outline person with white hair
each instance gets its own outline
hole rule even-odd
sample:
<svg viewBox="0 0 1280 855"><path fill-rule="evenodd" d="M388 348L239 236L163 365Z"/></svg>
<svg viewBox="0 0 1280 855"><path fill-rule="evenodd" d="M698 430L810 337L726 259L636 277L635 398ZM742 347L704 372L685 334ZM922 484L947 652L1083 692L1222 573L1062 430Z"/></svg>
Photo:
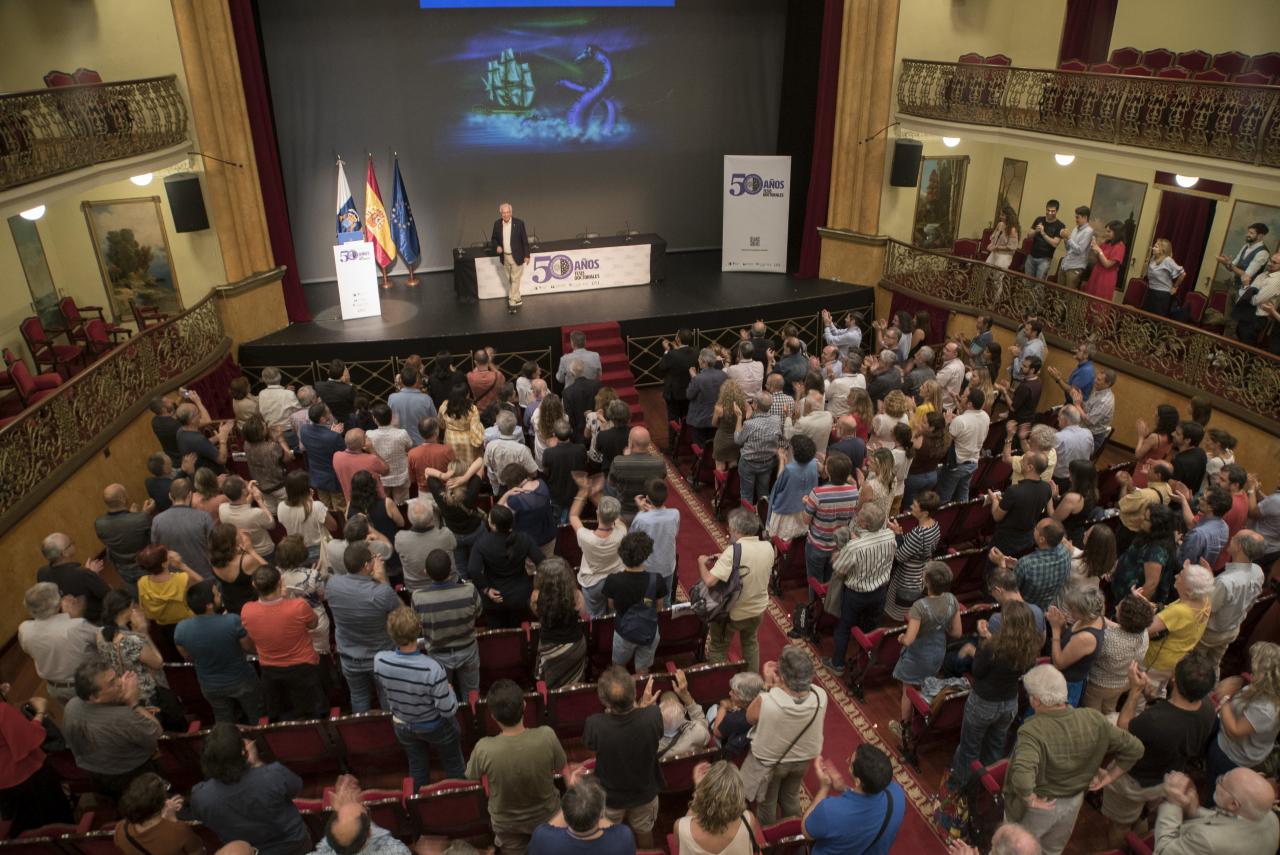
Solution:
<svg viewBox="0 0 1280 855"><path fill-rule="evenodd" d="M934 351L929 345L922 345L915 353L903 380L902 391L909 396L915 397L925 381L935 379L936 375L933 368Z"/></svg>
<svg viewBox="0 0 1280 855"><path fill-rule="evenodd" d="M1245 768L1236 768L1219 778L1213 792L1214 810L1205 810L1200 806L1198 792L1194 782L1181 772L1170 772L1165 779L1166 799L1158 809L1155 827L1155 855L1271 855L1280 843L1280 824L1274 811L1275 791L1271 784L1258 772Z"/></svg>
<svg viewBox="0 0 1280 855"><path fill-rule="evenodd" d="M988 855L1041 855L1042 850L1038 839L1016 823L1006 822L999 826L993 834ZM961 840L954 840L948 846L948 855L982 855L977 848Z"/></svg>
<svg viewBox="0 0 1280 855"><path fill-rule="evenodd" d="M1069 707L1067 683L1061 672L1047 663L1031 669L1022 679L1034 713L1021 725L1009 763L1003 790L1006 822L1018 822L1039 841L1045 855L1060 855L1069 840L1086 790L1101 790L1130 769L1144 754L1141 740L1127 731L1119 729L1097 710ZM1101 768L1103 759L1109 755L1114 759L1105 770Z"/></svg>
<svg viewBox="0 0 1280 855"><path fill-rule="evenodd" d="M729 697L707 710L712 719L712 729L719 742L735 757L739 757L751 747L750 735L751 727L746 718L746 711L765 686L762 676L758 672L745 671L735 674L730 680Z"/></svg>
<svg viewBox="0 0 1280 855"><path fill-rule="evenodd" d="M658 758L673 757L707 747L710 741L709 726L703 709L688 691L687 677L682 669L677 669L674 674L673 690L659 694L658 704L662 717L664 731L658 746Z"/></svg>
<svg viewBox="0 0 1280 855"><path fill-rule="evenodd" d="M427 556L436 549L443 550L452 557L456 548L456 538L450 530L440 524L438 508L433 498L429 496L419 496L410 501L407 508L407 518L410 528L396 533L394 544L396 554L400 556L405 585L411 593L432 584L425 568Z"/></svg>
<svg viewBox="0 0 1280 855"><path fill-rule="evenodd" d="M75 695L74 677L76 668L96 650L96 628L74 613L84 610L74 597L62 597L57 585L51 582L38 582L26 591L23 601L32 618L18 625L18 644L33 660L38 676L46 682L48 696L64 705Z"/></svg>
<svg viewBox="0 0 1280 855"><path fill-rule="evenodd" d="M1144 660L1150 687L1146 693L1148 697L1160 695L1171 678L1176 664L1197 646L1208 624L1214 587L1213 573L1203 565L1186 563L1175 579L1174 587L1179 599L1158 612L1148 632L1152 640Z"/></svg>
<svg viewBox="0 0 1280 855"><path fill-rule="evenodd" d="M778 661L765 663L762 671L767 691L757 696L747 709L746 720L754 726L751 750L741 768L747 801L757 801L757 816L764 825L771 825L780 817L802 815L800 792L803 779L814 758L823 753L823 725L828 698L824 689L814 684L814 666L809 652L799 645L789 644L780 651Z"/></svg>
<svg viewBox="0 0 1280 855"><path fill-rule="evenodd" d="M901 389L904 381L902 371L897 365L898 357L894 350L884 349L870 359L871 366L868 372L867 392L874 403L878 403L891 391Z"/></svg>
<svg viewBox="0 0 1280 855"><path fill-rule="evenodd" d="M835 634L833 653L830 659L824 659L823 664L837 675L843 674L848 643L852 629L856 626L866 632L873 630L879 623L883 611L897 547L895 534L886 527L886 515L881 505L868 504L859 509L854 526L836 531L836 548L831 563L833 575L829 584L845 586L840 595L841 610Z"/></svg>
<svg viewBox="0 0 1280 855"><path fill-rule="evenodd" d="M290 415L304 407L293 390L282 385L282 374L277 367L264 367L260 375L265 387L258 395L259 412L270 429L289 433L293 427L289 419Z"/></svg>
<svg viewBox="0 0 1280 855"><path fill-rule="evenodd" d="M519 464L527 472L534 472L538 470L538 465L518 428L514 414L507 410L502 410L497 415L495 423L499 432L499 438L484 447L484 461L490 483L495 495L501 495L503 491L501 476L504 469L511 464Z"/></svg>
<svg viewBox="0 0 1280 855"><path fill-rule="evenodd" d="M1094 439L1092 431L1082 424L1081 410L1070 404L1062 407L1058 414L1059 429L1056 435L1055 447L1057 454L1052 476L1062 492L1069 490L1069 467L1071 462L1075 460L1091 461L1094 449Z"/></svg>

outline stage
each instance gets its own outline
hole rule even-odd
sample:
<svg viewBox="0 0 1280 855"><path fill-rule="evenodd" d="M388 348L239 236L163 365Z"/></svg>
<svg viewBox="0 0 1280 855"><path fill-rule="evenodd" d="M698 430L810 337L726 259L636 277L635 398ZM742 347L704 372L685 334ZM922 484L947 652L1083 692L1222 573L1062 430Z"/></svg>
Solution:
<svg viewBox="0 0 1280 855"><path fill-rule="evenodd" d="M657 284L571 293L529 296L518 314L509 316L504 299L491 299L467 304L459 303L454 294L452 270L419 275L420 285L407 288L404 277L392 277L393 288L381 292L383 316L349 321L340 320L336 282L304 286L314 321L296 324L240 346L239 361L246 366L296 365L339 358L349 361L374 360L417 353L429 357L442 348L458 353L487 344L504 353L548 347L558 356L561 349L561 327L612 320L620 323L623 335L646 336L670 333L680 327L716 328L747 325L758 317L769 320L813 314L826 307L836 314L843 310L860 310L870 315L874 292L868 287L820 279L798 279L786 274L721 273L719 250L667 254L665 280Z"/></svg>

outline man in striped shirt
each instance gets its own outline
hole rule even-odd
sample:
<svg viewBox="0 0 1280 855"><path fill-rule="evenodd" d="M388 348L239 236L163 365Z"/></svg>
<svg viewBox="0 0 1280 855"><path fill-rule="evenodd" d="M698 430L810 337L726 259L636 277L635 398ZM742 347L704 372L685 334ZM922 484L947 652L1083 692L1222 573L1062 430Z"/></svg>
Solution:
<svg viewBox="0 0 1280 855"><path fill-rule="evenodd" d="M444 668L451 683L455 684L461 697L468 698L470 692L479 689L479 657L474 625L482 610L482 601L473 583L460 579L454 569L450 554L440 549L435 549L426 557L425 568L430 584L413 592L412 603L420 621L420 629L431 656Z"/></svg>
<svg viewBox="0 0 1280 855"><path fill-rule="evenodd" d="M418 635L421 627L416 612L408 606L403 606L390 613L387 619L387 631L398 648L393 651L381 651L374 657L374 672L390 707L396 737L406 751L411 775L416 789L430 784L429 747L434 750L445 771L445 778L464 778L465 768L455 716L459 704L442 665L419 650Z"/></svg>
<svg viewBox="0 0 1280 855"><path fill-rule="evenodd" d="M832 566L837 576L831 584L843 584L840 619L836 628L832 658L823 662L836 674L843 672L851 630L855 625L865 632L871 632L880 623L896 551L896 537L886 526L886 515L882 506L867 504L858 512L856 526L851 527L851 536L833 557Z"/></svg>
<svg viewBox="0 0 1280 855"><path fill-rule="evenodd" d="M810 520L805 546L805 562L807 575L825 583L830 577L830 564L837 529L848 525L853 518L859 495L857 485L848 482L853 469L850 458L841 452L831 451L825 461L828 483L814 488L802 501Z"/></svg>
<svg viewBox="0 0 1280 855"><path fill-rule="evenodd" d="M770 475L776 460L776 453L782 433L781 419L771 414L773 399L769 392L760 392L749 401L750 417L744 420L743 413L738 412L734 440L741 448L739 460L740 496L743 501L754 504L760 496L768 496Z"/></svg>

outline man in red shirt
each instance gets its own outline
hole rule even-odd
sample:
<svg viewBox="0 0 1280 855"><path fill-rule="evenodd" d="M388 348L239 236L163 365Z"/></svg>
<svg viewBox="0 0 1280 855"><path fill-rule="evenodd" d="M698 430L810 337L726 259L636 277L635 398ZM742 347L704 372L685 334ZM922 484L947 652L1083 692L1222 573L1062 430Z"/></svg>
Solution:
<svg viewBox="0 0 1280 855"><path fill-rule="evenodd" d="M260 599L243 606L240 619L257 650L268 716L273 721L321 718L326 714L326 703L321 684L319 657L314 648L308 631L318 626L318 617L304 598L286 596L279 571L269 564L254 572L254 585Z"/></svg>
<svg viewBox="0 0 1280 855"><path fill-rule="evenodd" d="M346 447L344 451L337 452L333 455L332 464L346 501L350 502L352 480L357 471L367 471L373 474L379 497L386 495L380 477L389 473L389 467L377 454L367 439L363 429L353 428L346 432L344 439Z"/></svg>
<svg viewBox="0 0 1280 855"><path fill-rule="evenodd" d="M1249 498L1246 489L1249 474L1242 466L1232 463L1224 466L1218 473L1219 485L1228 491L1232 499L1232 509L1221 517L1228 527L1228 539L1233 538L1237 533L1248 525Z"/></svg>
<svg viewBox="0 0 1280 855"><path fill-rule="evenodd" d="M426 491L426 472L427 468L447 472L449 464L454 458L453 448L440 442L439 418L432 416L422 418L418 426L423 442L408 451L408 465L412 482L418 485L420 492Z"/></svg>
<svg viewBox="0 0 1280 855"><path fill-rule="evenodd" d="M492 365L492 355L487 348L475 352L473 357L475 368L466 375L473 399L478 409L482 412L496 399L498 393L505 381L502 372Z"/></svg>

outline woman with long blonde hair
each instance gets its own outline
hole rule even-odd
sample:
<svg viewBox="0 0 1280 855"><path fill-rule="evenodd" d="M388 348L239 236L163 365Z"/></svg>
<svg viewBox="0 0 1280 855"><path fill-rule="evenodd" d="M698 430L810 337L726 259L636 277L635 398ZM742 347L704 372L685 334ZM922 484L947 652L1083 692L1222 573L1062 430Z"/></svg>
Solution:
<svg viewBox="0 0 1280 855"><path fill-rule="evenodd" d="M863 485L860 495L859 508L868 504L880 505L887 519L893 501L895 461L892 452L886 448L880 448L869 453L866 462L867 477Z"/></svg>
<svg viewBox="0 0 1280 855"><path fill-rule="evenodd" d="M534 454L535 460L541 467L542 455L551 439L555 434L555 425L561 419L567 417L561 398L553 393L549 393L542 400L537 408L534 429Z"/></svg>
<svg viewBox="0 0 1280 855"><path fill-rule="evenodd" d="M941 386L933 379L928 379L921 384L918 395L920 401L919 405L915 408L912 427L918 430L927 424L926 415L932 412L943 413L943 407Z"/></svg>
<svg viewBox="0 0 1280 855"><path fill-rule="evenodd" d="M1270 754L1280 730L1280 645L1260 640L1249 647L1251 682L1246 687L1241 676L1231 677L1220 682L1215 691L1219 701L1220 730L1216 739L1211 742L1206 756L1211 788L1221 775L1237 767L1251 768L1262 763Z"/></svg>
<svg viewBox="0 0 1280 855"><path fill-rule="evenodd" d="M713 455L717 470L725 471L732 465L736 466L739 454L739 447L734 439L737 416L740 412L745 416L747 404L745 394L736 381L728 378L721 386L717 402L714 407L712 421L716 429L713 441Z"/></svg>
<svg viewBox="0 0 1280 855"><path fill-rule="evenodd" d="M847 421L855 425L855 435L865 442L869 441L874 413L874 404L865 389L859 388L854 388L849 391L847 399L848 413L842 417L842 421Z"/></svg>
<svg viewBox="0 0 1280 855"><path fill-rule="evenodd" d="M1161 238L1154 241L1147 270L1147 287L1142 310L1162 316L1168 315L1173 296L1180 288L1186 276L1186 270L1172 258L1172 244L1167 238Z"/></svg>
<svg viewBox="0 0 1280 855"><path fill-rule="evenodd" d="M695 767L693 774L695 786L688 815L677 820L675 827L681 852L723 855L753 855L753 827L759 823L746 808L745 790L739 769L730 761L720 760L713 764L702 763Z"/></svg>

